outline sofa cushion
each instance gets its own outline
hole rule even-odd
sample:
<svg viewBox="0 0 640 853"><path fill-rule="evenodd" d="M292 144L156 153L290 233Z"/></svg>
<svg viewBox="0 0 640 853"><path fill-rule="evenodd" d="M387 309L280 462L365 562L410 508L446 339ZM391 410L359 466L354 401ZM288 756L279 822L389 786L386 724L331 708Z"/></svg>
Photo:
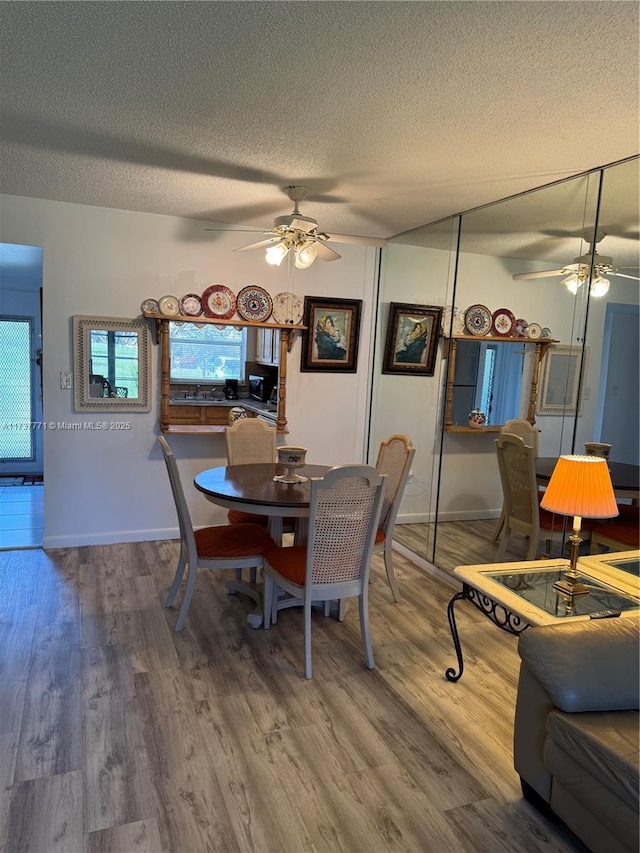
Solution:
<svg viewBox="0 0 640 853"><path fill-rule="evenodd" d="M637 711L605 712L569 714L554 709L548 716L546 726L549 739L572 758L584 772L573 783L579 785L593 785L592 780L607 788L616 797L638 811L640 801L639 740L639 719ZM545 763L552 774L562 775L562 766L555 766L554 753L545 746Z"/></svg>
<svg viewBox="0 0 640 853"><path fill-rule="evenodd" d="M640 634L637 617L584 621L579 620L545 626L531 627L520 635L518 645L520 656L532 674L542 685L555 705L563 711L574 712L622 710L638 710L640 691Z"/></svg>

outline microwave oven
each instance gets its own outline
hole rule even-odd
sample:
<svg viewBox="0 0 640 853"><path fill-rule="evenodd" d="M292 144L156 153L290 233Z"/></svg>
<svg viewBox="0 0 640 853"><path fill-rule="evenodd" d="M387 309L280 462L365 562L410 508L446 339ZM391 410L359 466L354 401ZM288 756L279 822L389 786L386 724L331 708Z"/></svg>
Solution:
<svg viewBox="0 0 640 853"><path fill-rule="evenodd" d="M268 376L248 375L248 380L249 394L250 398L265 403L269 402L274 385L274 381Z"/></svg>

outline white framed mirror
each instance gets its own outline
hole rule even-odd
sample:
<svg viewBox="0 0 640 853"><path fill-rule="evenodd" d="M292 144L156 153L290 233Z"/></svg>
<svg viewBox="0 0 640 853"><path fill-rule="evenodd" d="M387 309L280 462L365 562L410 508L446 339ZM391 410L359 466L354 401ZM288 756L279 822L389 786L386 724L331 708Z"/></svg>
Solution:
<svg viewBox="0 0 640 853"><path fill-rule="evenodd" d="M584 396L586 375L588 364L589 350L586 346L583 351L579 348L558 344L550 347L544 358L540 393L537 410L538 414L565 416L574 416L582 413L582 405ZM580 381L580 366L582 362L582 381Z"/></svg>
<svg viewBox="0 0 640 853"><path fill-rule="evenodd" d="M98 317L73 315L74 409L78 411L151 411L150 386L150 344L148 324L145 320L133 320L110 317Z"/></svg>

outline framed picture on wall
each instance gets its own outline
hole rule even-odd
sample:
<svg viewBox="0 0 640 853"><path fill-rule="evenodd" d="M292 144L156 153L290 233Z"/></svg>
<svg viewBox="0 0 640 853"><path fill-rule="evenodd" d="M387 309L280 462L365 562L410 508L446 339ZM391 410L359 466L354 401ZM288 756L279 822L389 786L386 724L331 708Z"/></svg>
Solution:
<svg viewBox="0 0 640 853"><path fill-rule="evenodd" d="M304 316L303 323L306 327L303 337L302 348L301 371L344 372L356 372L362 300L332 299L307 296L304 300Z"/></svg>
<svg viewBox="0 0 640 853"><path fill-rule="evenodd" d="M396 374L434 376L437 344L441 326L442 307L392 302L390 305L382 373Z"/></svg>
<svg viewBox="0 0 640 853"><path fill-rule="evenodd" d="M581 414L584 395L589 355L589 347L584 347L584 355L580 348L559 344L550 346L544 358L540 392L537 409L538 414L563 416ZM580 374L582 364L582 377Z"/></svg>

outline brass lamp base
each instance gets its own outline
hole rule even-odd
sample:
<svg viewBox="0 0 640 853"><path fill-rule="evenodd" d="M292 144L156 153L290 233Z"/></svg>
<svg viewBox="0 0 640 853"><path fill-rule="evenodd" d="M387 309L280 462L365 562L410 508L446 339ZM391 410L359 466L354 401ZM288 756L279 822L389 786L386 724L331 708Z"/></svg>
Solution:
<svg viewBox="0 0 640 853"><path fill-rule="evenodd" d="M588 586L571 578L566 578L565 578L555 582L553 586L554 590L564 595L573 596L586 594L590 591Z"/></svg>
<svg viewBox="0 0 640 853"><path fill-rule="evenodd" d="M572 535L570 536L571 548L569 567L565 572L563 578L555 582L553 586L556 591L564 595L569 596L581 595L589 593L589 587L578 581L577 563L579 550L579 546L582 541L579 535L579 519L574 517L574 525Z"/></svg>

